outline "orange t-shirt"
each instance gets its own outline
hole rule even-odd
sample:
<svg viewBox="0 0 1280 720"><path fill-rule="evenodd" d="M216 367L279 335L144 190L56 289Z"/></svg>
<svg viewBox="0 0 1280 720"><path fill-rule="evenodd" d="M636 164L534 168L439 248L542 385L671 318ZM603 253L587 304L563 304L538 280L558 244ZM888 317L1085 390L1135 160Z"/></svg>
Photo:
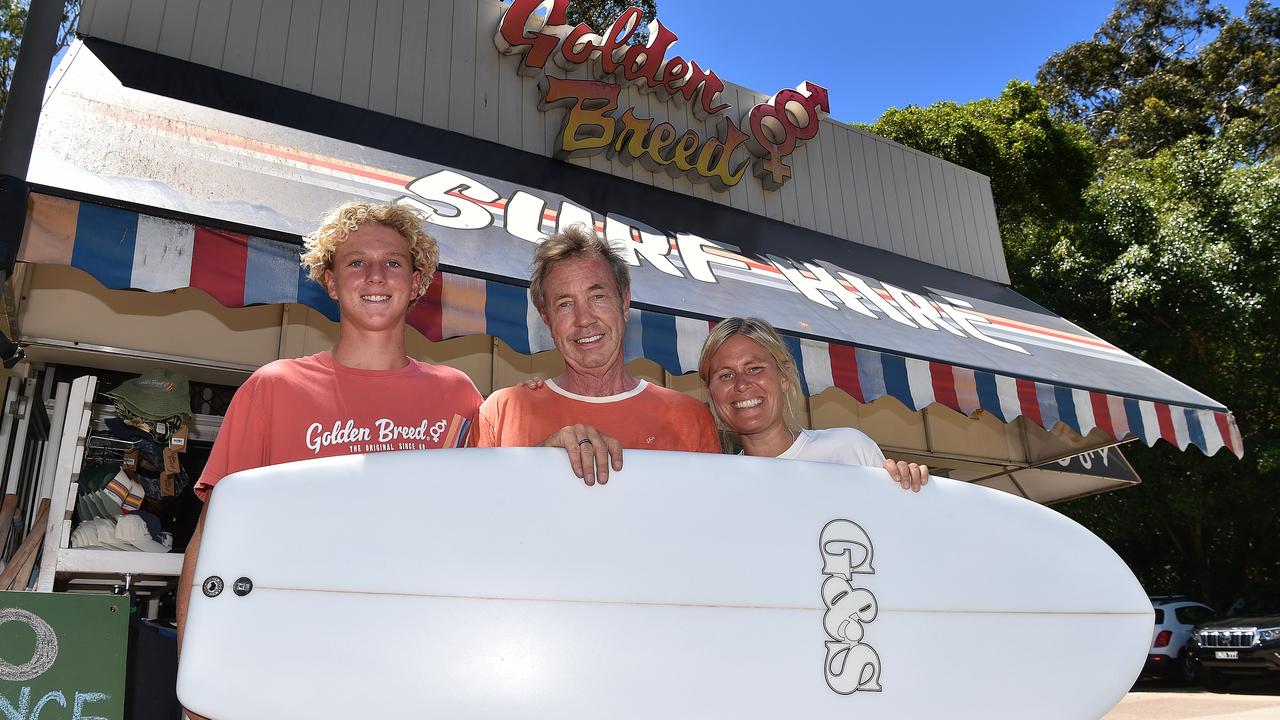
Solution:
<svg viewBox="0 0 1280 720"><path fill-rule="evenodd" d="M480 447L526 447L539 445L553 433L568 425L585 424L619 440L624 448L721 453L719 437L713 418L705 405L689 395L641 381L635 389L624 393L605 397L587 397L568 392L549 380L537 390L519 385L494 392L481 406L475 434L475 446Z"/></svg>
<svg viewBox="0 0 1280 720"><path fill-rule="evenodd" d="M206 466L194 490L204 500L211 489L223 476L247 469L319 457L409 449L429 449L465 446L482 397L470 379L459 370L412 360L405 367L390 371L357 370L337 364L327 351L307 357L274 361L254 372L233 397Z"/></svg>

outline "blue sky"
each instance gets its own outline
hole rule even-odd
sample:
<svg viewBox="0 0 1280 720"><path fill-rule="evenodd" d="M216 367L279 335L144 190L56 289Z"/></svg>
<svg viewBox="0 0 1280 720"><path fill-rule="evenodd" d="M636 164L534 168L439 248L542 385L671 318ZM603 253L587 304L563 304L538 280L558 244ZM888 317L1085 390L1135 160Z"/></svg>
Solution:
<svg viewBox="0 0 1280 720"><path fill-rule="evenodd" d="M874 122L886 108L948 100L960 102L997 95L1010 79L1034 80L1037 69L1052 53L1091 36L1113 8L1112 0L973 0L967 3L938 0L889 1L841 0L793 0L786 2L759 0L658 0L659 18L680 38L674 51L716 71L721 78L769 94L807 79L829 89L833 119L852 122ZM1226 4L1235 14L1241 13L1246 0L1232 0Z"/></svg>

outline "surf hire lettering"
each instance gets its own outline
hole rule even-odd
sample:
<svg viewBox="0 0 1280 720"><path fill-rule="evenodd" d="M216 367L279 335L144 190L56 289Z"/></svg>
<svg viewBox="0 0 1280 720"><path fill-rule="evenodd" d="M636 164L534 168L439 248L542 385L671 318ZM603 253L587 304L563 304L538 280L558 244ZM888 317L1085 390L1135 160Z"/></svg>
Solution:
<svg viewBox="0 0 1280 720"><path fill-rule="evenodd" d="M585 24L567 25L568 0L514 0L501 17L494 42L501 53L522 55L520 73L539 77L540 110L566 107L556 158L563 158L606 152L627 164L638 159L649 171L680 175L722 191L739 184L750 162L766 189L778 190L793 174L786 160L802 142L817 135L821 117L830 111L827 90L810 82L777 92L773 97L744 111L737 123L725 114L733 107L720 97L725 85L714 72L678 55L667 56L678 37L656 19L648 25L648 42L644 45L633 44L643 12L633 5L621 13L602 37ZM639 116L633 106L620 111L619 98L624 83L678 104L689 104L698 120L724 115L716 137L705 137L690 128L681 133L673 124ZM568 70L590 63L600 80L567 79L546 73L548 61ZM738 159L740 147L755 158Z"/></svg>
<svg viewBox="0 0 1280 720"><path fill-rule="evenodd" d="M872 320L882 320L931 333L943 332L1024 354L1031 354L1019 345L992 336L983 331L1002 319L976 311L966 300L939 295L927 296L813 262L793 261L775 257L760 259L741 255L735 246L718 243L687 232L672 236L615 215L607 215L601 223L590 211L563 200L555 211L547 207L547 200L520 189L504 197L484 182L446 168L406 184L407 193L396 201L412 205L422 211L428 223L455 230L478 231L497 226L516 238L535 244L561 228L580 223L594 229L619 250L630 266L640 267L641 260L662 273L703 283L718 283L717 273L781 291L798 292L808 300L829 310L850 311Z"/></svg>
<svg viewBox="0 0 1280 720"><path fill-rule="evenodd" d="M836 693L848 695L858 691L877 692L882 690L880 681L881 669L880 659L872 646L866 642L866 625L874 621L878 613L877 599L867 588L855 587L855 576L874 574L872 542L862 526L845 519L836 519L827 523L820 533L820 550L825 578L821 586L821 595L826 611L822 621L827 635L824 671L827 684Z"/></svg>

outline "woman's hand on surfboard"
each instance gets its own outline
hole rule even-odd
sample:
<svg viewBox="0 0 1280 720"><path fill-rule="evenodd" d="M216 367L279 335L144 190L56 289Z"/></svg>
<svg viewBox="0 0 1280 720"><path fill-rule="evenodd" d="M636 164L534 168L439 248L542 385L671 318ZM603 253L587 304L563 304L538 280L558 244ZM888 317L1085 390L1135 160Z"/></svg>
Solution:
<svg viewBox="0 0 1280 720"><path fill-rule="evenodd" d="M565 449L575 475L584 480L588 487L597 483L602 485L607 483L610 467L616 471L622 470L622 446L618 440L599 431L591 426L578 424L564 427L550 436L541 444L545 447L561 447Z"/></svg>
<svg viewBox="0 0 1280 720"><path fill-rule="evenodd" d="M891 479L899 484L903 489L918 493L922 487L927 484L929 475L928 466L904 461L886 460L882 466L889 474Z"/></svg>

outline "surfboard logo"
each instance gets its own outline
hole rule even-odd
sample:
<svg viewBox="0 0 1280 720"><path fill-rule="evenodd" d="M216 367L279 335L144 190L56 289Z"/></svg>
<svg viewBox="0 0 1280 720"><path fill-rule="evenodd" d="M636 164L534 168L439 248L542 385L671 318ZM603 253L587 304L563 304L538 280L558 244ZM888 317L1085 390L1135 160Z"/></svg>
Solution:
<svg viewBox="0 0 1280 720"><path fill-rule="evenodd" d="M222 578L217 576L211 576L206 579L202 585L202 590L205 596L210 598L217 597L223 591L225 584Z"/></svg>
<svg viewBox="0 0 1280 720"><path fill-rule="evenodd" d="M823 618L823 626L827 635L824 671L827 684L836 693L846 695L859 691L880 692L881 659L873 647L865 641L866 625L874 621L878 613L878 604L874 594L865 588L854 586L855 576L874 574L873 560L874 548L870 537L861 526L847 519L834 519L825 525L820 534L819 548L823 563L824 580L821 587L821 594L826 611Z"/></svg>

